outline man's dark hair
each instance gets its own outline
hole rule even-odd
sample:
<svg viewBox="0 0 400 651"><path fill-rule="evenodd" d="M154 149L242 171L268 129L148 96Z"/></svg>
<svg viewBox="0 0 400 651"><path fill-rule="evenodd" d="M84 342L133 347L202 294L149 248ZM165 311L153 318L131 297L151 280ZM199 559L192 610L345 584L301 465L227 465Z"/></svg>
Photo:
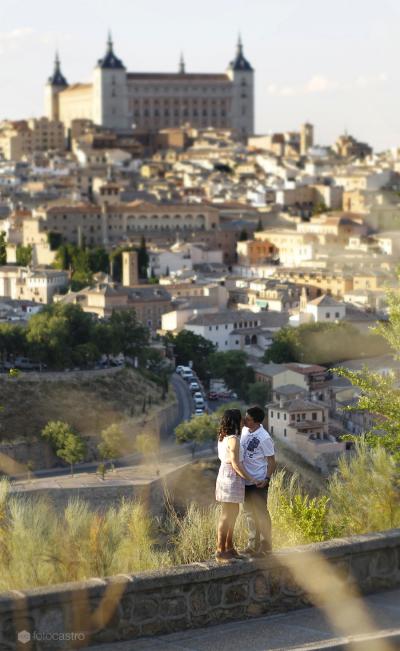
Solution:
<svg viewBox="0 0 400 651"><path fill-rule="evenodd" d="M263 409L258 406L254 406L247 409L247 414L257 423L261 424L263 421L265 417L265 413Z"/></svg>

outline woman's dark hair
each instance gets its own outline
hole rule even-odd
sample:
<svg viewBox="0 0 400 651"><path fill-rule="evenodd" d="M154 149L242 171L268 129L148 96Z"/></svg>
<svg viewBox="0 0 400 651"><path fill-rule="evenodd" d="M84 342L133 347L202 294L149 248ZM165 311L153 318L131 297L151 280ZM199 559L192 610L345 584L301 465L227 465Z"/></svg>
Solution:
<svg viewBox="0 0 400 651"><path fill-rule="evenodd" d="M240 433L241 419L241 413L239 409L230 409L225 411L221 419L218 432L218 440L221 441L227 436L236 435L238 436Z"/></svg>

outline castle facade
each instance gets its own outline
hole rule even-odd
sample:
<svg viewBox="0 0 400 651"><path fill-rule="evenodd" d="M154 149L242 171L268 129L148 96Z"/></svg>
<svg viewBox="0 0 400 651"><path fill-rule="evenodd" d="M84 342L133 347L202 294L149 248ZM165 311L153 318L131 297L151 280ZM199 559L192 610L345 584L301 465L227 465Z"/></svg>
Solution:
<svg viewBox="0 0 400 651"><path fill-rule="evenodd" d="M112 40L109 36L105 55L98 61L93 73L92 83L77 83L69 85L61 70L60 61L57 54L53 74L48 80L45 90L45 113L49 119L62 121L68 129L74 119L88 119L101 126L118 131L126 131L134 128L152 132L167 128L178 127L188 123L195 128L215 127L231 129L242 139L254 133L254 70L244 55L240 37L235 56L223 73L187 73L182 56L177 73L153 73L127 72L123 63L115 54Z"/></svg>

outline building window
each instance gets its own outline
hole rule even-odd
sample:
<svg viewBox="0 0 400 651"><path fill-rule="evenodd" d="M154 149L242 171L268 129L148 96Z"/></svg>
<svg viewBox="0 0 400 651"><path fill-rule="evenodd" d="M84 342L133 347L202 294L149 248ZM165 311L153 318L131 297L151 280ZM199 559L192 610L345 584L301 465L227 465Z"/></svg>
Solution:
<svg viewBox="0 0 400 651"><path fill-rule="evenodd" d="M284 432L284 437L288 436L287 435L287 432L285 427Z"/></svg>
<svg viewBox="0 0 400 651"><path fill-rule="evenodd" d="M312 420L316 421L317 419L317 414L318 413L314 412L312 414Z"/></svg>
<svg viewBox="0 0 400 651"><path fill-rule="evenodd" d="M340 318L340 313L338 312L335 313L335 318Z"/></svg>
<svg viewBox="0 0 400 651"><path fill-rule="evenodd" d="M272 412L271 410L271 418L273 418L274 414L273 410Z"/></svg>
<svg viewBox="0 0 400 651"><path fill-rule="evenodd" d="M292 414L291 416L291 420L294 421L295 419L295 414Z"/></svg>
<svg viewBox="0 0 400 651"><path fill-rule="evenodd" d="M277 418L280 419L280 412L277 412Z"/></svg>
<svg viewBox="0 0 400 651"><path fill-rule="evenodd" d="M328 320L330 317L330 312L326 312L325 316Z"/></svg>

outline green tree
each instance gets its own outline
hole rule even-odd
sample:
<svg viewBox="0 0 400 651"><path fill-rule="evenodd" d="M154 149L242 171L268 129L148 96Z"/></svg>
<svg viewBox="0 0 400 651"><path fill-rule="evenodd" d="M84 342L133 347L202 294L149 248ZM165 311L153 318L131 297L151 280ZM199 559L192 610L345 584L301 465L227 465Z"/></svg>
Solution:
<svg viewBox="0 0 400 651"><path fill-rule="evenodd" d="M168 334L165 338L166 344L172 347L173 353L175 357L177 365L182 364L188 364L191 360L194 369L199 376L203 380L207 378L208 364L208 357L216 351L216 347L210 341L199 335L187 330L183 330L175 336Z"/></svg>
<svg viewBox="0 0 400 651"><path fill-rule="evenodd" d="M30 245L25 246L17 245L16 256L16 260L17 264L21 266L25 266L25 267L30 265L32 261L32 246Z"/></svg>
<svg viewBox="0 0 400 651"><path fill-rule="evenodd" d="M256 382L249 385L248 390L248 399L249 403L254 405L256 404L263 407L268 402L271 400L271 390L268 384L263 382Z"/></svg>
<svg viewBox="0 0 400 651"><path fill-rule="evenodd" d="M47 235L47 239L50 246L50 250L53 251L57 251L62 244L63 242L63 237L61 233L50 231Z"/></svg>
<svg viewBox="0 0 400 651"><path fill-rule="evenodd" d="M201 444L210 441L216 441L217 437L218 423L218 418L213 414L202 414L204 415L195 416L190 419L179 424L175 429L175 435L178 443L182 443L191 442L197 444Z"/></svg>
<svg viewBox="0 0 400 651"><path fill-rule="evenodd" d="M5 265L7 261L6 246L6 234L4 231L0 231L0 265Z"/></svg>
<svg viewBox="0 0 400 651"><path fill-rule="evenodd" d="M121 353L127 356L142 359L146 356L147 348L149 341L149 333L147 329L139 323L134 310L114 310L109 320L112 336L113 353L117 354Z"/></svg>
<svg viewBox="0 0 400 651"><path fill-rule="evenodd" d="M263 231L263 226L261 218L259 218L256 229L256 233L257 232Z"/></svg>
<svg viewBox="0 0 400 651"><path fill-rule="evenodd" d="M124 433L117 424L112 424L100 433L101 441L97 446L102 459L110 462L113 468L113 462L120 456L121 456L126 449L127 445L127 439Z"/></svg>
<svg viewBox="0 0 400 651"><path fill-rule="evenodd" d="M73 432L70 425L62 421L49 421L42 431L41 436L50 443L50 444L55 450L62 447L67 436Z"/></svg>
<svg viewBox="0 0 400 651"><path fill-rule="evenodd" d="M147 279L148 275L149 257L147 250L146 241L144 235L141 238L140 246L138 250L138 261L139 277L143 279Z"/></svg>
<svg viewBox="0 0 400 651"><path fill-rule="evenodd" d="M222 378L228 388L236 392L241 399L248 400L248 395L249 385L254 382L254 371L251 367L247 365L247 354L242 351L228 351L226 352L216 352L210 355L208 359L208 366L213 377Z"/></svg>
<svg viewBox="0 0 400 651"><path fill-rule="evenodd" d="M82 438L71 432L65 436L62 446L56 451L57 456L66 462L70 464L71 474L73 474L73 468L75 464L84 460L86 453L86 445Z"/></svg>
<svg viewBox="0 0 400 651"><path fill-rule="evenodd" d="M239 241L247 241L248 239L248 234L246 229L244 228L243 228L240 233L239 236Z"/></svg>
<svg viewBox="0 0 400 651"><path fill-rule="evenodd" d="M270 348L266 351L263 360L267 362L272 361L276 363L294 362L324 364L330 364L348 359L367 357L387 353L389 348L380 334L361 334L356 327L346 322L337 323L317 323L303 324L297 327L286 326L277 332Z"/></svg>

